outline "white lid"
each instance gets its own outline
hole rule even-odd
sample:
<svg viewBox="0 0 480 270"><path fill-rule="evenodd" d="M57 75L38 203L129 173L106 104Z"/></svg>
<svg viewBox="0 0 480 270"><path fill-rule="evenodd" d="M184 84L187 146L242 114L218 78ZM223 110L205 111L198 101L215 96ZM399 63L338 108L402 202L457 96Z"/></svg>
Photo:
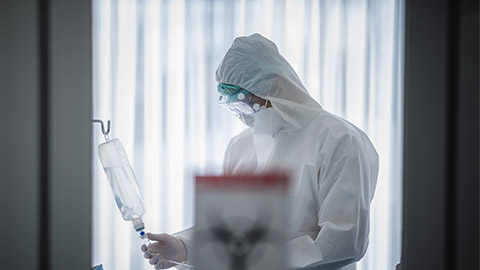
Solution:
<svg viewBox="0 0 480 270"><path fill-rule="evenodd" d="M99 145L98 150L98 154L102 164L106 168L111 167L115 167L130 166L125 150L119 139L115 138L108 142Z"/></svg>

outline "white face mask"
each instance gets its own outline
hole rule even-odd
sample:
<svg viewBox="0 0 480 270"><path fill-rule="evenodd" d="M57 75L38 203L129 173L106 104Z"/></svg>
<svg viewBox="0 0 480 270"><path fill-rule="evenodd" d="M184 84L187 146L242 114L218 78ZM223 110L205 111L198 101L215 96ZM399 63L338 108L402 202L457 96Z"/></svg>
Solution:
<svg viewBox="0 0 480 270"><path fill-rule="evenodd" d="M237 115L238 118L246 125L252 128L257 127L258 131L262 132L266 131L268 134L268 130L273 131L275 125L279 123L278 119L278 115L272 107L266 108L262 105L262 110L260 110L253 115L248 116L242 115Z"/></svg>
<svg viewBox="0 0 480 270"><path fill-rule="evenodd" d="M265 133L272 135L277 130L275 130L279 125L279 120L277 112L275 111L273 107L270 107L258 112L259 113L255 114L254 120L255 132L256 134Z"/></svg>
<svg viewBox="0 0 480 270"><path fill-rule="evenodd" d="M252 115L253 116L248 116L238 115L238 118L246 125L252 128L254 128L254 116Z"/></svg>

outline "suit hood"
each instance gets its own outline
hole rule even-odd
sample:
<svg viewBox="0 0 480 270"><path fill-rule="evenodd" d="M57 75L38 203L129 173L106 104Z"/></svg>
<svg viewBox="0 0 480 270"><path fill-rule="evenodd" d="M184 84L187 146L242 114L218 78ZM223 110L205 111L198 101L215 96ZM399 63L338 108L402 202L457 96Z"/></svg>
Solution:
<svg viewBox="0 0 480 270"><path fill-rule="evenodd" d="M321 112L321 106L311 97L292 67L287 61L279 52L277 47L273 42L259 34L254 34L249 36L237 37L224 57L216 71L216 79L218 83L223 83L238 86L245 89L262 98L270 101L273 108L283 120L281 129L285 130L300 129L314 119Z"/></svg>

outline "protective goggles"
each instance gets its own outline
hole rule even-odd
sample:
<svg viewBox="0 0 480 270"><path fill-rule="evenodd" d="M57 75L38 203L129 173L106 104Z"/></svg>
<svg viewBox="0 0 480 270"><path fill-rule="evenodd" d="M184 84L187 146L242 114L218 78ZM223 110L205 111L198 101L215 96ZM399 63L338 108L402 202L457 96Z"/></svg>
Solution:
<svg viewBox="0 0 480 270"><path fill-rule="evenodd" d="M217 88L220 94L219 99L219 105L225 108L232 113L237 116L251 116L266 106L267 101L261 106L259 102L264 101L250 92L246 90L236 86L230 85L220 84Z"/></svg>

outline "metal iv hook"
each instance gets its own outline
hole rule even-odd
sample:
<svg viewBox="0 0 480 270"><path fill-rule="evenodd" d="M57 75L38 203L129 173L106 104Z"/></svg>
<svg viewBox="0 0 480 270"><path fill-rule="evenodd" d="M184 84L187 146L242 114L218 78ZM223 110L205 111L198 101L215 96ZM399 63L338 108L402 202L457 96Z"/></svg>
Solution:
<svg viewBox="0 0 480 270"><path fill-rule="evenodd" d="M92 122L96 123L100 123L101 125L102 132L104 136L106 141L109 141L110 139L109 140L110 124L110 120L107 120L107 130L105 130L103 121L97 119L93 119Z"/></svg>

